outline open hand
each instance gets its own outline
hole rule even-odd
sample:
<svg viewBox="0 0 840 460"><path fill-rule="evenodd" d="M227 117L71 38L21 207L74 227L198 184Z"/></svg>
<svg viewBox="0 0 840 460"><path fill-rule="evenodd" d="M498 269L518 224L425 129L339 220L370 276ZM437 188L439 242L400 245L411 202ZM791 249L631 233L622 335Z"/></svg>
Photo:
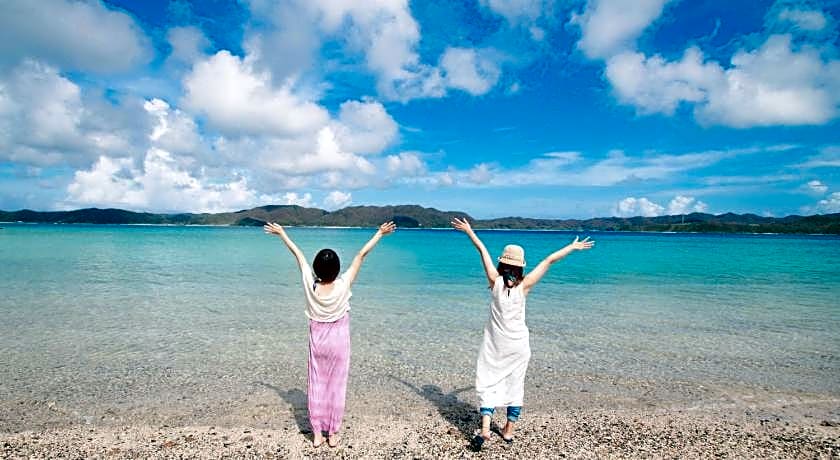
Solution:
<svg viewBox="0 0 840 460"><path fill-rule="evenodd" d="M263 227L266 234L271 234L280 236L286 233L284 229L280 224L275 223L268 223Z"/></svg>
<svg viewBox="0 0 840 460"><path fill-rule="evenodd" d="M392 221L390 221L380 225L378 231L382 236L390 234L394 232L396 228L396 224Z"/></svg>
<svg viewBox="0 0 840 460"><path fill-rule="evenodd" d="M574 241L569 245L575 250L583 250L590 249L594 246L595 242L594 241L590 241L590 237L587 237L583 240L579 240L579 237L576 237Z"/></svg>
<svg viewBox="0 0 840 460"><path fill-rule="evenodd" d="M454 228L458 230L469 234L472 230L470 224L466 218L462 219L456 217L452 219L451 224Z"/></svg>

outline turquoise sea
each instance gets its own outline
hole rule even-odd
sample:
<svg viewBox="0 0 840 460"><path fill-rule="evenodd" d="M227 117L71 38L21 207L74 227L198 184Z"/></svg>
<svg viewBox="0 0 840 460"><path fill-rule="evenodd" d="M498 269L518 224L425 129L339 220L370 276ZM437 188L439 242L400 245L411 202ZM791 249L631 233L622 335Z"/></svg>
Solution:
<svg viewBox="0 0 840 460"><path fill-rule="evenodd" d="M0 393L0 400L102 398L124 405L186 397L184 392L246 384L284 374L305 387L306 323L299 275L294 260L278 238L265 235L260 228L53 225L3 224L0 230ZM534 353L532 369L639 379L747 385L759 388L840 394L840 237L816 236L594 233L595 250L575 253L556 264L529 297L527 317ZM357 376L369 368L402 370L402 375L435 373L458 382L470 382L489 300L477 254L466 236L451 230L401 230L383 240L364 264L352 298L353 372ZM289 234L310 258L321 247L333 247L346 264L374 231L370 229L289 228ZM524 246L529 267L574 238L569 232L479 231L494 256L509 242Z"/></svg>

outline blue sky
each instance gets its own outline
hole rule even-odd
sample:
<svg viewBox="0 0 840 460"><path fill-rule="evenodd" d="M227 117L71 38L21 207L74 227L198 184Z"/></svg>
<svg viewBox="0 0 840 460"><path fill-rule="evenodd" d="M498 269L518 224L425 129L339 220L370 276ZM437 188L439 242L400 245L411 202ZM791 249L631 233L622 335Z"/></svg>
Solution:
<svg viewBox="0 0 840 460"><path fill-rule="evenodd" d="M840 1L604 0L341 1L337 0L165 1L12 1L0 3L0 209L71 209L96 206L159 212L237 210L265 204L298 204L334 210L349 205L417 204L467 212L477 217L526 216L556 218L677 214L695 211L784 215L840 212L840 23Z"/></svg>

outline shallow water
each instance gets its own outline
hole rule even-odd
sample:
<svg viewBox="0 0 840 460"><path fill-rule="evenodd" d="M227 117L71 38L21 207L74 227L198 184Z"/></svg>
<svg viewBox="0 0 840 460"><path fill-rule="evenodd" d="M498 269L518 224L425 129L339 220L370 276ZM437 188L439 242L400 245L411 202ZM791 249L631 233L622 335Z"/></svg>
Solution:
<svg viewBox="0 0 840 460"><path fill-rule="evenodd" d="M134 407L188 398L189 393L233 388L242 384L305 388L306 326L298 267L280 240L257 228L47 225L4 224L0 237L0 400L48 399L98 401ZM556 264L529 297L527 318L534 352L530 374L536 378L558 372L624 378L705 383L836 394L840 389L840 238L818 236L743 236L611 233L594 233L596 249L575 254ZM477 253L463 234L438 230L402 230L384 239L368 258L357 281L352 302L353 378L371 385L402 385L392 376L418 375L417 387L437 374L437 383L470 384L489 300ZM333 247L347 263L374 230L289 228L289 233L309 257L323 247ZM493 255L509 242L524 246L529 267L573 238L571 232L479 232Z"/></svg>

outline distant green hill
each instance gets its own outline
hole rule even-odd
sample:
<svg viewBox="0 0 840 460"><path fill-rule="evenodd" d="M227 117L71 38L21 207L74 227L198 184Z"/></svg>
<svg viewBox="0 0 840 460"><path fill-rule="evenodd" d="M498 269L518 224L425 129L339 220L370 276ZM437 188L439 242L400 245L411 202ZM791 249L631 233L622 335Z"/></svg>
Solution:
<svg viewBox="0 0 840 460"><path fill-rule="evenodd" d="M415 228L421 227L428 228L434 228L449 227L453 217L470 217L462 212L439 211L433 208L426 208L415 205L400 205L398 206L356 206L344 208L325 215L318 225L343 226L351 226L374 227L385 221L392 220L400 227Z"/></svg>
<svg viewBox="0 0 840 460"><path fill-rule="evenodd" d="M25 210L10 212L0 211L0 222L59 223L116 224L224 225L260 226L267 222L277 222L283 225L304 226L329 226L374 227L387 220L393 220L402 228L446 228L453 217L469 218L477 229L518 229L622 231L758 233L807 233L840 234L840 213L834 214L803 216L794 215L781 218L729 213L718 215L699 213L670 216L621 218L613 217L578 220L540 219L517 217L476 220L463 212L445 211L413 205L383 206L353 206L330 212L315 208L307 208L295 205L270 205L234 212L210 214L164 214L140 213L118 209L101 209L93 208L70 211L44 212Z"/></svg>

